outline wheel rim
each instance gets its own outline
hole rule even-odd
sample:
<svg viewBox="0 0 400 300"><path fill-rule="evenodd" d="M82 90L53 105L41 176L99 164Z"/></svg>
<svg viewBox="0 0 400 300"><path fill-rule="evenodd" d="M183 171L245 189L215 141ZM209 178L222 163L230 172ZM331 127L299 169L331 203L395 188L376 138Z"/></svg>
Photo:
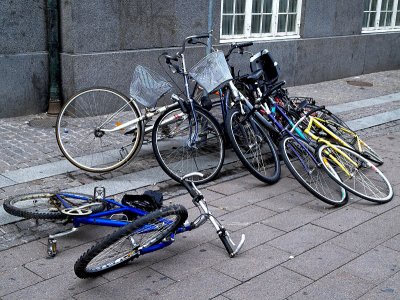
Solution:
<svg viewBox="0 0 400 300"><path fill-rule="evenodd" d="M327 199L332 202L340 204L347 199L347 192L342 188L333 180L330 177L324 169L316 165L315 163L308 153L300 145L294 138L291 137L286 139L284 143L285 152L287 153L287 157L294 170L311 189L320 196Z"/></svg>
<svg viewBox="0 0 400 300"><path fill-rule="evenodd" d="M180 219L178 215L173 214L147 223L143 226L137 229L132 233L124 236L107 247L97 254L89 263L86 267L86 271L89 273L94 273L108 269L132 259L140 255L140 251L144 248L147 248L160 242L170 230L176 226Z"/></svg>
<svg viewBox="0 0 400 300"><path fill-rule="evenodd" d="M195 127L195 123L193 118L183 113L178 109L168 113L160 119L160 124L156 129L156 147L155 151L159 154L160 164L167 173L176 180L189 173L196 172L200 172L205 176L201 178L197 177L189 178L192 182L202 183L212 179L220 169L224 152L222 138L215 126L205 115L198 111L196 113L198 124L198 135L197 140L191 143L189 137L194 137Z"/></svg>
<svg viewBox="0 0 400 300"><path fill-rule="evenodd" d="M239 112L232 113L230 129L235 140L235 144L242 155L250 166L254 170L262 176L271 177L274 175L275 171L274 162L275 164L274 155L270 146L263 135L260 128L256 129L258 132L255 131L255 124L253 124L248 120L243 123L241 113Z"/></svg>
<svg viewBox="0 0 400 300"><path fill-rule="evenodd" d="M135 109L131 106L128 99L114 91L103 89L93 89L83 92L75 96L61 111L57 124L57 140L62 151L68 160L78 167L87 171L98 172L108 171L116 168L127 162L134 154L139 145L140 141L141 128L134 129L135 125L113 132L106 132L102 129L110 129L137 118L138 114Z"/></svg>
<svg viewBox="0 0 400 300"><path fill-rule="evenodd" d="M368 200L379 202L385 202L390 200L393 195L393 191L389 182L383 174L377 167L357 153L356 152L341 146L335 146L346 154L352 160L357 163L357 167L351 162L339 153L335 151L330 147L325 145L319 150L320 156L325 158L324 166L330 164L341 178L341 182L337 182L354 194ZM328 153L334 157L338 161L349 171L350 176L347 174L329 158Z"/></svg>

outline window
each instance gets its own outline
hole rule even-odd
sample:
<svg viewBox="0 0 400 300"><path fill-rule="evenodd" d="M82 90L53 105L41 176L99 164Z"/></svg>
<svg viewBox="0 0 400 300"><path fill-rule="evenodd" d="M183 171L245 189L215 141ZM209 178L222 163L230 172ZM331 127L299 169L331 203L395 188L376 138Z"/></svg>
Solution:
<svg viewBox="0 0 400 300"><path fill-rule="evenodd" d="M363 32L373 31L380 30L400 30L400 0L364 0L364 7L363 28Z"/></svg>
<svg viewBox="0 0 400 300"><path fill-rule="evenodd" d="M222 0L221 37L222 39L280 37L279 36L299 36L301 0Z"/></svg>

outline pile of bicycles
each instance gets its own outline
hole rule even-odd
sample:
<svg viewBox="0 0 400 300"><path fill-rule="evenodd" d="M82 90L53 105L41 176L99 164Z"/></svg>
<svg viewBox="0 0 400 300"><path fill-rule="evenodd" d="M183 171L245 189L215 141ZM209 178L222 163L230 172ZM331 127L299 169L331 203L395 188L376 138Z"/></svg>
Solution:
<svg viewBox="0 0 400 300"><path fill-rule="evenodd" d="M72 193L39 193L13 197L5 201L4 208L9 213L21 217L39 219L62 219L73 224L72 230L48 236L48 256L56 255L56 239L76 231L81 224L89 224L118 227L116 231L84 253L75 264L75 272L78 277L84 278L98 275L150 252L156 251L170 245L177 234L195 229L210 220L231 258L238 253L245 239L244 234L236 247L225 228L209 210L205 200L197 185L213 180L223 167L226 145L231 145L239 160L258 180L272 185L280 180L282 159L296 180L317 198L333 206L341 206L348 203L348 192L373 202L384 203L394 198L391 184L377 167L384 162L380 156L337 116L310 98L291 98L283 87L285 82L279 80L279 69L267 50L262 50L249 58L251 73L238 76L229 61L232 53L244 54L252 43L232 44L228 52L213 51L188 70L184 56L187 44L204 44L202 40L211 37L209 33L186 38L180 50L174 56L164 52L161 56L169 68L183 77L184 91L181 95L171 94L172 103L160 107L156 106L159 99L171 90L172 84L151 70L140 65L135 68L130 88L130 98L117 91L102 87L91 88L78 93L68 100L59 114L56 127L57 142L65 157L78 168L92 172L107 172L122 166L135 157L141 148L146 134L151 133L153 151L160 166L168 175L186 188L200 214L194 221L188 223L186 210L182 205L163 206L162 195L152 192L139 196L125 195L121 202L106 197L104 188L97 188L91 196ZM217 106L223 120L213 117Z"/></svg>

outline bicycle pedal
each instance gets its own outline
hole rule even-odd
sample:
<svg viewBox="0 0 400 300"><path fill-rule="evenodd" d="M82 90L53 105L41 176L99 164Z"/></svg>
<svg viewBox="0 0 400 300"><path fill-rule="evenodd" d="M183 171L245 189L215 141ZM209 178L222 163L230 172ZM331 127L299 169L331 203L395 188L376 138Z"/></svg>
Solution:
<svg viewBox="0 0 400 300"><path fill-rule="evenodd" d="M47 250L48 258L54 258L56 256L57 252L57 240L52 238L50 238L48 239Z"/></svg>

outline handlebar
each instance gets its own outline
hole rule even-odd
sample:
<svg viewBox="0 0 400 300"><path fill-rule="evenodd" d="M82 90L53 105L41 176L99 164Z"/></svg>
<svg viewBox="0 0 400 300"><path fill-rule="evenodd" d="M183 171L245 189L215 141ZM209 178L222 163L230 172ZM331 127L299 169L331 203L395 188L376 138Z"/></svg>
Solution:
<svg viewBox="0 0 400 300"><path fill-rule="evenodd" d="M240 48L240 53L243 54L243 48L248 47L253 45L253 42L246 42L242 43L232 43L231 46L230 50L228 52L225 56L225 57L227 60L233 51L234 50L238 48L239 50Z"/></svg>

